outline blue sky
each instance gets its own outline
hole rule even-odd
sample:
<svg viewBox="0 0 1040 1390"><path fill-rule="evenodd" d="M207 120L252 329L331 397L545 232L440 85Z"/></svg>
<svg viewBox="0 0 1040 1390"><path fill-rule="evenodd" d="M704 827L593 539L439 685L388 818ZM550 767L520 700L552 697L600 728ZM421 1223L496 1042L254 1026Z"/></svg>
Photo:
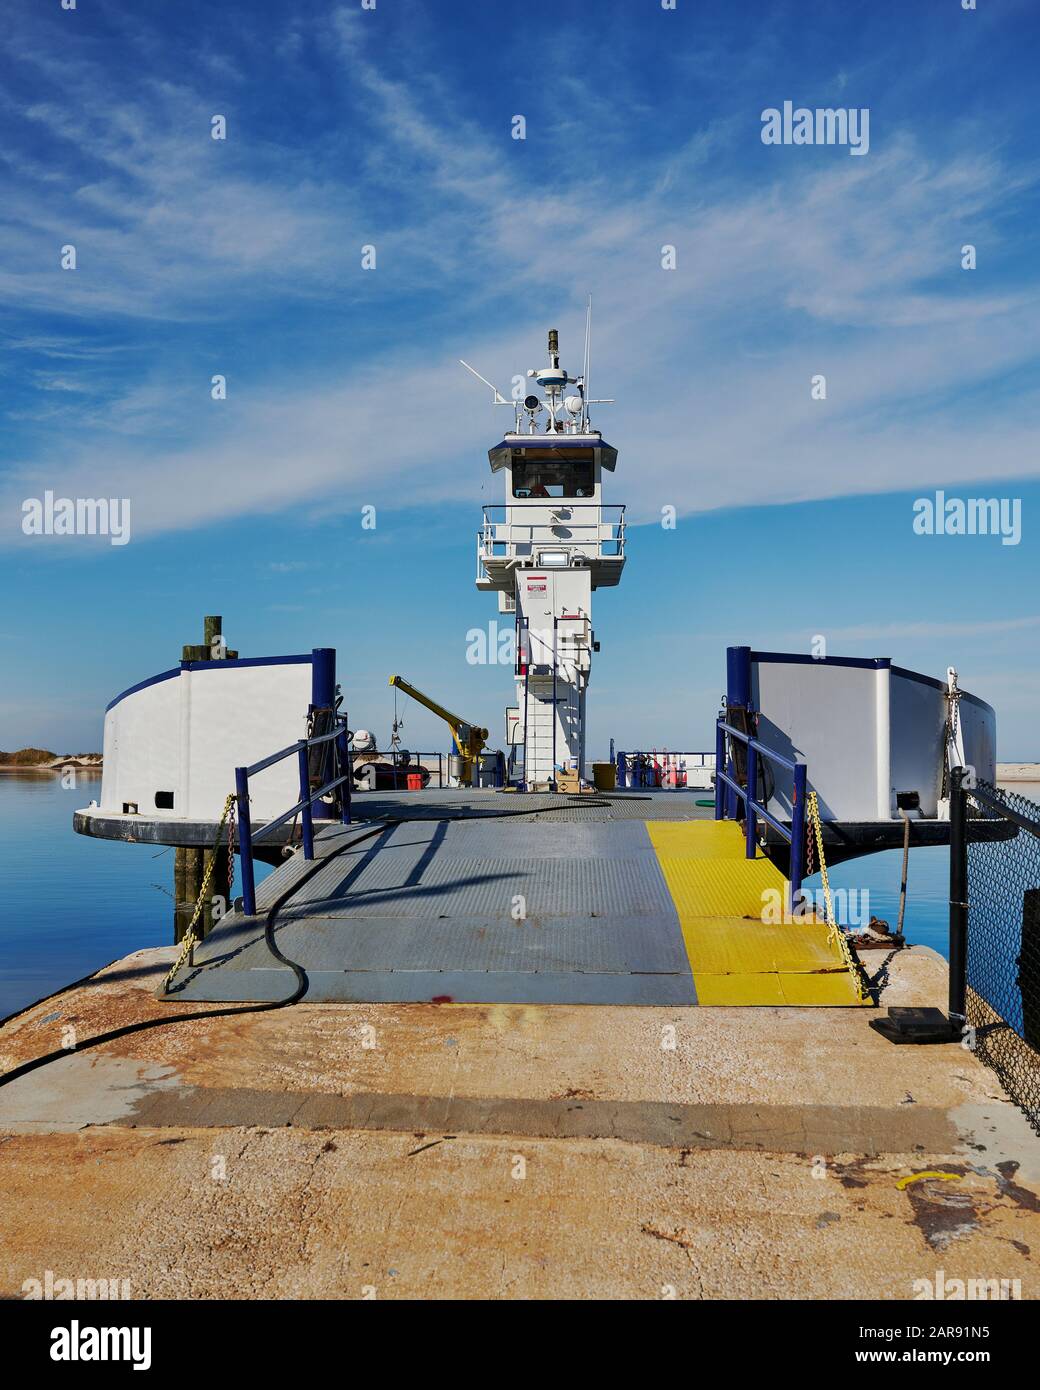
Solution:
<svg viewBox="0 0 1040 1390"><path fill-rule="evenodd" d="M621 454L608 499L629 506L629 562L621 588L596 595L594 619L602 644L590 693L590 746L706 746L731 642L802 651L821 633L831 654L883 655L936 676L956 664L965 685L996 706L1001 757L1040 758L1034 722L1038 685L1038 295L1034 5L950 0L855 5L578 0L571 4L312 3L91 0L7 0L0 108L0 746L98 747L104 703L124 686L172 664L214 610L244 656L336 645L352 720L387 736L393 705L385 678L398 670L499 735L510 672L466 664L466 631L498 618L493 601L474 590L474 538L482 504L501 500L485 458L506 416L455 362L461 355L501 385L542 358L546 328L560 328L564 365L579 369L585 296L595 299L594 392L618 398L595 419ZM935 492L1022 499L1022 540L913 534L913 500ZM131 499L132 541L22 535L22 501L54 494ZM870 108L870 150L763 145L760 113L783 104ZM444 728L414 707L404 729L411 746L444 747ZM227 376L227 400L210 399L212 375ZM227 140L210 139L212 115L226 116ZM977 246L978 269L961 269L963 244ZM828 399L811 399L810 377L823 373ZM377 270L360 269L364 244L376 245ZM376 531L361 530L362 506L377 507ZM662 245L675 245L677 269L661 269ZM658 525L664 505L678 509L675 531ZM59 268L65 244L76 246L76 270ZM526 116L527 139L510 138L514 115Z"/></svg>

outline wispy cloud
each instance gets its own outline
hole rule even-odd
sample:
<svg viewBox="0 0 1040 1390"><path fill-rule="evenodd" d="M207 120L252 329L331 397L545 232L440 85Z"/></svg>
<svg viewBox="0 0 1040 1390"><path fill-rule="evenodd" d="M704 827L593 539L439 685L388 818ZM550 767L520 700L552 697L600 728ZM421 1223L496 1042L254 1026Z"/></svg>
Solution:
<svg viewBox="0 0 1040 1390"><path fill-rule="evenodd" d="M726 112L653 155L631 146L613 86L580 78L562 61L554 134L564 145L599 127L609 158L545 167L469 107L464 89L436 72L421 25L403 58L374 43L361 11L343 6L329 16L322 59L331 82L344 85L343 122L315 134L258 135L241 92L246 63L208 51L195 71L151 69L114 103L102 59L24 50L39 77L32 101L5 100L25 140L7 207L0 300L61 321L68 333L24 325L17 339L44 356L91 357L86 325L111 335L92 364L93 397L75 406L69 371L26 377L28 394L62 395L63 443L25 433L0 485L1 512L10 521L22 496L41 482L69 495L131 495L137 537L252 512L473 498L485 472L483 453L506 412L492 413L453 359L465 355L502 384L540 358L546 326L561 326L567 364L577 366L583 294L595 294L595 388L620 399L598 421L623 447L616 491L644 521L668 503L684 512L1035 474L1039 396L1028 380L1009 386L1040 349L1036 268L976 280L958 264L963 240L978 240L991 258L1012 239L1006 207L1035 185L1034 171L1010 168L998 148L929 150L914 131L890 129L865 159L801 158L802 151L755 149L757 116L750 90L745 120ZM298 19L275 25L271 40L288 82L314 66L315 29ZM112 337L139 335L147 350L127 370L113 354ZM229 141L209 139L209 115L229 106ZM229 400L210 401L209 376L228 365ZM79 270L57 271L57 247L77 243ZM379 270L360 270L362 243L377 244ZM353 311L364 328L331 339L324 323L345 327ZM23 422L55 408L22 402L12 409ZM810 376L827 376L827 400L810 399ZM43 142L66 155L58 164L30 153ZM676 246L678 269L660 268L663 244Z"/></svg>
<svg viewBox="0 0 1040 1390"><path fill-rule="evenodd" d="M990 619L977 621L926 622L900 622L880 624L868 624L828 629L826 635L830 643L849 643L900 641L939 638L953 638L957 639L1033 630L1040 625L1040 615L1028 615L1023 617ZM806 633L780 634L780 640L806 645Z"/></svg>

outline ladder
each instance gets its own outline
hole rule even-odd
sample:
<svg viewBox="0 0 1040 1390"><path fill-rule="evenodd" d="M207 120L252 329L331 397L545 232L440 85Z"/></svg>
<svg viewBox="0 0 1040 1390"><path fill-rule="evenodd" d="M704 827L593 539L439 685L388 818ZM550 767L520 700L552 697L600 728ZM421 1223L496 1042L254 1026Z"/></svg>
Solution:
<svg viewBox="0 0 1040 1390"><path fill-rule="evenodd" d="M556 721L552 677L528 675L525 693L524 758L524 782L528 791L537 784L550 783L555 785L556 777L555 763Z"/></svg>

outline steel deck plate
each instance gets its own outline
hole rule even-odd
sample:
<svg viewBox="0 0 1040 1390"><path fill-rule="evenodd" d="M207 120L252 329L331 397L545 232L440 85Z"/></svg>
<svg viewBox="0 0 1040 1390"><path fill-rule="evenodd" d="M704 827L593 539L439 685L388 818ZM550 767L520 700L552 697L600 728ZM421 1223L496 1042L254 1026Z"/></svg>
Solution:
<svg viewBox="0 0 1040 1390"><path fill-rule="evenodd" d="M437 796L438 805L404 795L381 812L412 817L348 849L373 822L326 830L316 842L321 864L310 865L297 856L268 877L257 897L260 912L294 881L313 872L278 916L279 949L305 967L311 1000L584 1003L691 1005L697 998L675 907L643 820L669 801L686 815L703 813L688 796L619 797L596 807L599 798L523 797L523 814L502 816L519 798L456 793ZM295 979L286 968L273 967L258 920L231 915L196 952L194 970L182 974L171 997L198 1000L275 1000L290 993ZM500 812L494 821L478 813L487 805Z"/></svg>

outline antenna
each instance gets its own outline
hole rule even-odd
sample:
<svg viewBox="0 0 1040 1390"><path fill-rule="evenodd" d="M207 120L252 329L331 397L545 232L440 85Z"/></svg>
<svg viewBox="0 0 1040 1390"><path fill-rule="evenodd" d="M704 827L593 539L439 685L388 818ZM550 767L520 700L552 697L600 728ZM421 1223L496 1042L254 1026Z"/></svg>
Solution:
<svg viewBox="0 0 1040 1390"><path fill-rule="evenodd" d="M493 404L498 405L508 405L512 403L504 398L496 386L485 378L467 363L462 359L458 359L462 366L481 382L492 390L494 397Z"/></svg>
<svg viewBox="0 0 1040 1390"><path fill-rule="evenodd" d="M588 294L585 342L583 365L583 371L582 392L585 406L584 413L583 428L587 428L589 422L588 409L590 360L591 340L591 311L592 297Z"/></svg>

